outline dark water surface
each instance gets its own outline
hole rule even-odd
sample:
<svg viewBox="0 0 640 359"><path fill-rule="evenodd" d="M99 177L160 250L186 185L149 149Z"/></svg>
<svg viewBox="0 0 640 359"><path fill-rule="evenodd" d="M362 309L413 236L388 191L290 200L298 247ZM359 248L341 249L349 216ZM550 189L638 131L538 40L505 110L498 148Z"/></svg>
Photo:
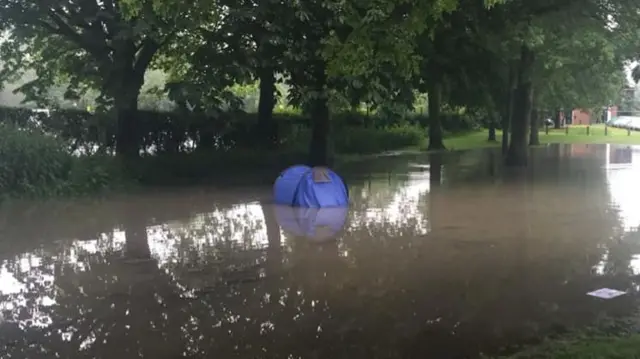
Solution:
<svg viewBox="0 0 640 359"><path fill-rule="evenodd" d="M634 314L640 258L640 149L623 146L576 145L536 148L530 168L523 174L502 169L500 155L492 151L459 152L441 157L418 156L376 160L373 173L365 165L345 170L353 201L344 229L334 242L295 236L291 223L306 226L301 219L282 221L283 212L259 201L270 198L270 188L192 189L93 201L9 205L0 210L0 357L26 359L59 358L173 359L182 358L369 358L476 358L531 339L588 325L605 316L624 316ZM585 296L587 292L604 287L630 291L627 295L607 302Z"/></svg>

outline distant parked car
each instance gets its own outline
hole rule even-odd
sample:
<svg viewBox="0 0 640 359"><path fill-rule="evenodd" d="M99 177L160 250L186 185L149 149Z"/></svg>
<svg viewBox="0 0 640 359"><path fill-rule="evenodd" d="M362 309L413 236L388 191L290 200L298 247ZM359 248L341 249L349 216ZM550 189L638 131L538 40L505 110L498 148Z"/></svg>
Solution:
<svg viewBox="0 0 640 359"><path fill-rule="evenodd" d="M625 127L629 124L630 120L628 117L619 117L617 118L612 120L607 123L607 125L611 127L622 128L627 128Z"/></svg>
<svg viewBox="0 0 640 359"><path fill-rule="evenodd" d="M634 130L640 130L640 118L634 117L633 119L632 117L627 125L627 128Z"/></svg>
<svg viewBox="0 0 640 359"><path fill-rule="evenodd" d="M622 116L617 119L615 128L616 127L621 128L630 128L634 119L633 117L626 116Z"/></svg>

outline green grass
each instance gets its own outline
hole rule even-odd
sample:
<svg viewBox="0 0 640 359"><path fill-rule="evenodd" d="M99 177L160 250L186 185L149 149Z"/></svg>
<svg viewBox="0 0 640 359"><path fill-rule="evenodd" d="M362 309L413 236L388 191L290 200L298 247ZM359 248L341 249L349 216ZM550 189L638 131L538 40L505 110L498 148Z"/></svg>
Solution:
<svg viewBox="0 0 640 359"><path fill-rule="evenodd" d="M587 135L587 126L568 126L568 133L566 129L549 129L549 134L545 133L544 129L540 132L539 137L541 144L555 143L574 144L619 144L640 145L640 132L608 127L605 134L605 126L600 124L590 126ZM491 142L487 141L488 135L488 130L483 130L474 132L447 137L444 142L447 149L452 150L471 149L489 147L499 147L502 135L501 131L497 131L497 142Z"/></svg>
<svg viewBox="0 0 640 359"><path fill-rule="evenodd" d="M510 356L503 359L640 359L640 335L635 334L627 336L585 336L559 340L550 340L539 345Z"/></svg>

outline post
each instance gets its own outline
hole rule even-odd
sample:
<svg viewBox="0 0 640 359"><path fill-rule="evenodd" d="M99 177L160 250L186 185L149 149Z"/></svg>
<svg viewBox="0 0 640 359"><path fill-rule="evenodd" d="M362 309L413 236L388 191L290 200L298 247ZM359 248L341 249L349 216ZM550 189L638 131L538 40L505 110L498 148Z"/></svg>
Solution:
<svg viewBox="0 0 640 359"><path fill-rule="evenodd" d="M586 128L586 135L589 136L590 134L590 128L589 124Z"/></svg>
<svg viewBox="0 0 640 359"><path fill-rule="evenodd" d="M569 133L569 126L567 126L569 125L565 126L565 134L568 135Z"/></svg>
<svg viewBox="0 0 640 359"><path fill-rule="evenodd" d="M545 122L545 134L548 135L549 133L549 124Z"/></svg>
<svg viewBox="0 0 640 359"><path fill-rule="evenodd" d="M605 123L604 132L605 136L608 136L608 127Z"/></svg>
<svg viewBox="0 0 640 359"><path fill-rule="evenodd" d="M630 136L631 134L631 129L629 128L627 128L627 135Z"/></svg>

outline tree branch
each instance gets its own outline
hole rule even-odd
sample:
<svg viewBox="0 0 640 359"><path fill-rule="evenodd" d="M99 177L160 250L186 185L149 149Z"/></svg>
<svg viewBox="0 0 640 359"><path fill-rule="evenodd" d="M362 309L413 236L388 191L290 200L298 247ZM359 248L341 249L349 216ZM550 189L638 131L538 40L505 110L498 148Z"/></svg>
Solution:
<svg viewBox="0 0 640 359"><path fill-rule="evenodd" d="M109 59L109 52L105 37L99 38L90 38L74 30L56 10L49 10L48 15L55 26L45 21L40 21L40 24L46 24L45 27L57 34L64 36L95 57L97 61L102 62Z"/></svg>
<svg viewBox="0 0 640 359"><path fill-rule="evenodd" d="M151 38L147 38L142 41L139 51L137 53L135 62L133 70L136 75L143 75L146 71L154 56L163 44Z"/></svg>

